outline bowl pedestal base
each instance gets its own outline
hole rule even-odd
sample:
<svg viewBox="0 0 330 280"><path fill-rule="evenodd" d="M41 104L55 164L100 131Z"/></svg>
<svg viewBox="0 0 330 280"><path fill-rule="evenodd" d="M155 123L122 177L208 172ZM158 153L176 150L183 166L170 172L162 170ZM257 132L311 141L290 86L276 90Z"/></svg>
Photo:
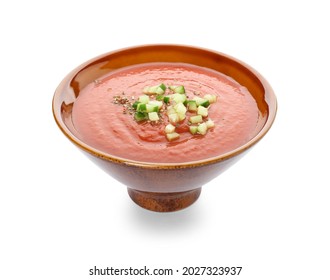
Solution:
<svg viewBox="0 0 330 280"><path fill-rule="evenodd" d="M198 198L201 192L201 188L183 192L163 193L159 193L139 191L134 189L128 188L128 193L131 198L135 203L143 208L153 211L158 212L171 212L180 210L185 208L189 206L195 202Z"/></svg>

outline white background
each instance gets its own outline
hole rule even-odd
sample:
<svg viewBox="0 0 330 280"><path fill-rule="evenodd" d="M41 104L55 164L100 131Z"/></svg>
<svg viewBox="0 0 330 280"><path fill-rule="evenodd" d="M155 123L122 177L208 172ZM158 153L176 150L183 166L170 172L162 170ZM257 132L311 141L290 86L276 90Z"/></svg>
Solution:
<svg viewBox="0 0 330 280"><path fill-rule="evenodd" d="M0 5L0 63L1 79L0 128L1 166L0 185L0 279L138 279L138 277L88 276L91 267L139 268L144 267L181 269L185 266L244 266L241 275L224 279L330 279L330 246L329 237L330 195L329 164L330 52L329 33L330 19L327 1L172 1L39 1L2 1ZM186 210L169 214L154 213L141 209L130 200L125 187L107 175L86 158L62 134L55 124L51 111L51 103L54 90L67 73L83 62L100 54L120 48L148 43L173 43L193 45L224 52L246 62L263 74L272 86L278 98L279 108L277 118L268 135L244 158L229 170L205 186L198 202ZM181 276L177 273L167 279L223 279L216 276ZM162 279L167 277L145 277L149 279Z"/></svg>

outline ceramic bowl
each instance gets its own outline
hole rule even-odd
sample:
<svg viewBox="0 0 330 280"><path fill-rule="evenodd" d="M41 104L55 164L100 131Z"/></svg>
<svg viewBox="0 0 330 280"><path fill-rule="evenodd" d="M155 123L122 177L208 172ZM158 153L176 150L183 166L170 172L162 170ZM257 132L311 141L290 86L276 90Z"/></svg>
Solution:
<svg viewBox="0 0 330 280"><path fill-rule="evenodd" d="M144 45L119 50L107 53L90 60L79 66L65 77L56 90L53 99L53 114L58 126L67 138L101 168L117 180L127 186L129 195L133 201L142 207L153 211L164 212L176 211L187 207L197 200L201 192L201 187L219 175L238 160L268 132L272 125L276 114L277 106L276 98L270 85L258 72L248 65L228 55L214 51L190 46L174 45ZM253 138L241 146L227 153L203 160L181 163L154 163L140 162L114 156L101 151L83 142L76 133L71 119L72 109L81 90L88 84L111 71L127 66L149 62L183 62L213 69L231 77L249 90L256 102L260 112L259 127Z"/></svg>

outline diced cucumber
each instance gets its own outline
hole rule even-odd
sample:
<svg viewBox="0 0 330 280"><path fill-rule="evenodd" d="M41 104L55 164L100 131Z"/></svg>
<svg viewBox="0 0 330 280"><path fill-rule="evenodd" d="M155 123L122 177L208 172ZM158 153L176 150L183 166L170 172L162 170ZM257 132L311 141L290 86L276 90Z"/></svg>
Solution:
<svg viewBox="0 0 330 280"><path fill-rule="evenodd" d="M184 94L175 93L171 95L171 99L176 103L184 103L186 100L186 95Z"/></svg>
<svg viewBox="0 0 330 280"><path fill-rule="evenodd" d="M175 111L179 114L185 114L187 112L187 108L182 104L184 103L179 103L174 106Z"/></svg>
<svg viewBox="0 0 330 280"><path fill-rule="evenodd" d="M173 133L174 132L176 127L175 126L171 124L167 124L165 128L165 133L169 134L167 133Z"/></svg>
<svg viewBox="0 0 330 280"><path fill-rule="evenodd" d="M158 121L159 119L158 113L156 112L150 112L149 114L148 112L148 117L150 121Z"/></svg>
<svg viewBox="0 0 330 280"><path fill-rule="evenodd" d="M215 125L214 121L213 121L210 119L205 122L207 126L208 130L210 128L213 128Z"/></svg>
<svg viewBox="0 0 330 280"><path fill-rule="evenodd" d="M146 110L148 113L153 112L157 112L159 111L159 107L156 105L148 103L147 105L146 103Z"/></svg>
<svg viewBox="0 0 330 280"><path fill-rule="evenodd" d="M201 106L198 106L197 113L199 115L204 116L202 117L207 117L208 115L208 110L205 106L204 108L201 104Z"/></svg>
<svg viewBox="0 0 330 280"><path fill-rule="evenodd" d="M197 128L197 132L202 135L205 135L207 132L207 127L206 123L202 123L200 124L199 124Z"/></svg>
<svg viewBox="0 0 330 280"><path fill-rule="evenodd" d="M139 122L142 121L146 120L148 119L148 115L146 113L140 112L136 112L134 115L134 119Z"/></svg>
<svg viewBox="0 0 330 280"><path fill-rule="evenodd" d="M198 132L198 126L194 126L196 125L192 126L189 127L190 133L194 135L195 134Z"/></svg>
<svg viewBox="0 0 330 280"><path fill-rule="evenodd" d="M160 95L162 94L158 95L157 94L156 99L158 101L163 101L164 97L164 95Z"/></svg>
<svg viewBox="0 0 330 280"><path fill-rule="evenodd" d="M163 83L159 85L159 89L160 87L165 93L166 88L165 83L164 85Z"/></svg>
<svg viewBox="0 0 330 280"><path fill-rule="evenodd" d="M173 106L169 106L168 105L166 114L168 115L176 113L176 111Z"/></svg>
<svg viewBox="0 0 330 280"><path fill-rule="evenodd" d="M210 101L206 99L204 99L204 101L198 106L202 106L207 108L208 106L209 108L210 102Z"/></svg>
<svg viewBox="0 0 330 280"><path fill-rule="evenodd" d="M173 124L175 124L179 122L179 115L177 113L173 113L169 115L168 114L169 121Z"/></svg>
<svg viewBox="0 0 330 280"><path fill-rule="evenodd" d="M166 90L166 86L163 84L156 86L146 87L143 89L143 93L148 94L164 94L165 90Z"/></svg>
<svg viewBox="0 0 330 280"><path fill-rule="evenodd" d="M166 136L168 140L168 141L172 141L176 140L180 138L180 134L179 134L175 132L171 133L167 133Z"/></svg>
<svg viewBox="0 0 330 280"><path fill-rule="evenodd" d="M170 97L168 96L164 96L163 100L164 102L164 103L168 104L170 101Z"/></svg>
<svg viewBox="0 0 330 280"><path fill-rule="evenodd" d="M163 106L163 102L162 101L154 100L150 100L148 104L157 106L159 109Z"/></svg>
<svg viewBox="0 0 330 280"><path fill-rule="evenodd" d="M178 85L180 86L169 86L170 89L176 93L183 94L185 93L185 89L183 85Z"/></svg>
<svg viewBox="0 0 330 280"><path fill-rule="evenodd" d="M154 93L155 93L159 95L164 94L165 90L162 89L162 88L158 86L155 90Z"/></svg>
<svg viewBox="0 0 330 280"><path fill-rule="evenodd" d="M168 96L160 95L156 95L156 100L149 101L151 102L156 101L163 102L167 104L169 102L170 98Z"/></svg>
<svg viewBox="0 0 330 280"><path fill-rule="evenodd" d="M192 112L196 112L197 110L197 104L195 100L188 100L187 103L187 107L188 111Z"/></svg>
<svg viewBox="0 0 330 280"><path fill-rule="evenodd" d="M137 110L138 104L142 102L136 101L135 101L132 106L133 108L133 109Z"/></svg>
<svg viewBox="0 0 330 280"><path fill-rule="evenodd" d="M147 110L146 104L142 103L140 103L137 105L137 109L135 109L139 112L146 112Z"/></svg>
<svg viewBox="0 0 330 280"><path fill-rule="evenodd" d="M177 86L174 91L177 93L184 94L185 93L185 89L183 85L179 85L181 86Z"/></svg>
<svg viewBox="0 0 330 280"><path fill-rule="evenodd" d="M141 97L140 95L138 101L142 103L147 104L148 103L150 99L149 100L149 96L145 95L141 95Z"/></svg>
<svg viewBox="0 0 330 280"><path fill-rule="evenodd" d="M198 106L208 107L210 105L210 101L204 98L198 97L197 96L192 99L195 100Z"/></svg>
<svg viewBox="0 0 330 280"><path fill-rule="evenodd" d="M201 123L203 120L201 115L194 115L196 116L191 116L189 119L190 122L194 124Z"/></svg>
<svg viewBox="0 0 330 280"><path fill-rule="evenodd" d="M216 102L217 98L217 96L216 95L206 94L205 96L204 94L204 99L207 99L211 104Z"/></svg>
<svg viewBox="0 0 330 280"><path fill-rule="evenodd" d="M197 105L199 106L200 105L204 102L205 102L206 99L196 96L192 99L195 100Z"/></svg>
<svg viewBox="0 0 330 280"><path fill-rule="evenodd" d="M148 93L152 93L151 94L157 93L156 92L158 88L158 86L152 86L150 87L149 88Z"/></svg>
<svg viewBox="0 0 330 280"><path fill-rule="evenodd" d="M177 113L179 120L179 121L183 121L186 117L186 115L181 113Z"/></svg>

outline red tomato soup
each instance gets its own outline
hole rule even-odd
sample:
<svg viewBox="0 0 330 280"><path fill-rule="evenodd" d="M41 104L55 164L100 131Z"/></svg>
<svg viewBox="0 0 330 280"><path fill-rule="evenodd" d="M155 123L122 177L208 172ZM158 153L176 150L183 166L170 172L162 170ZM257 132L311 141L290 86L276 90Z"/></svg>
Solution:
<svg viewBox="0 0 330 280"><path fill-rule="evenodd" d="M176 163L199 160L220 155L239 147L254 136L259 117L259 112L256 102L247 89L228 76L210 69L189 64L177 63L147 63L124 68L114 71L86 86L80 93L73 107L72 117L74 126L82 140L92 147L117 157L138 161L164 163ZM194 105L191 109L188 104Z"/></svg>

